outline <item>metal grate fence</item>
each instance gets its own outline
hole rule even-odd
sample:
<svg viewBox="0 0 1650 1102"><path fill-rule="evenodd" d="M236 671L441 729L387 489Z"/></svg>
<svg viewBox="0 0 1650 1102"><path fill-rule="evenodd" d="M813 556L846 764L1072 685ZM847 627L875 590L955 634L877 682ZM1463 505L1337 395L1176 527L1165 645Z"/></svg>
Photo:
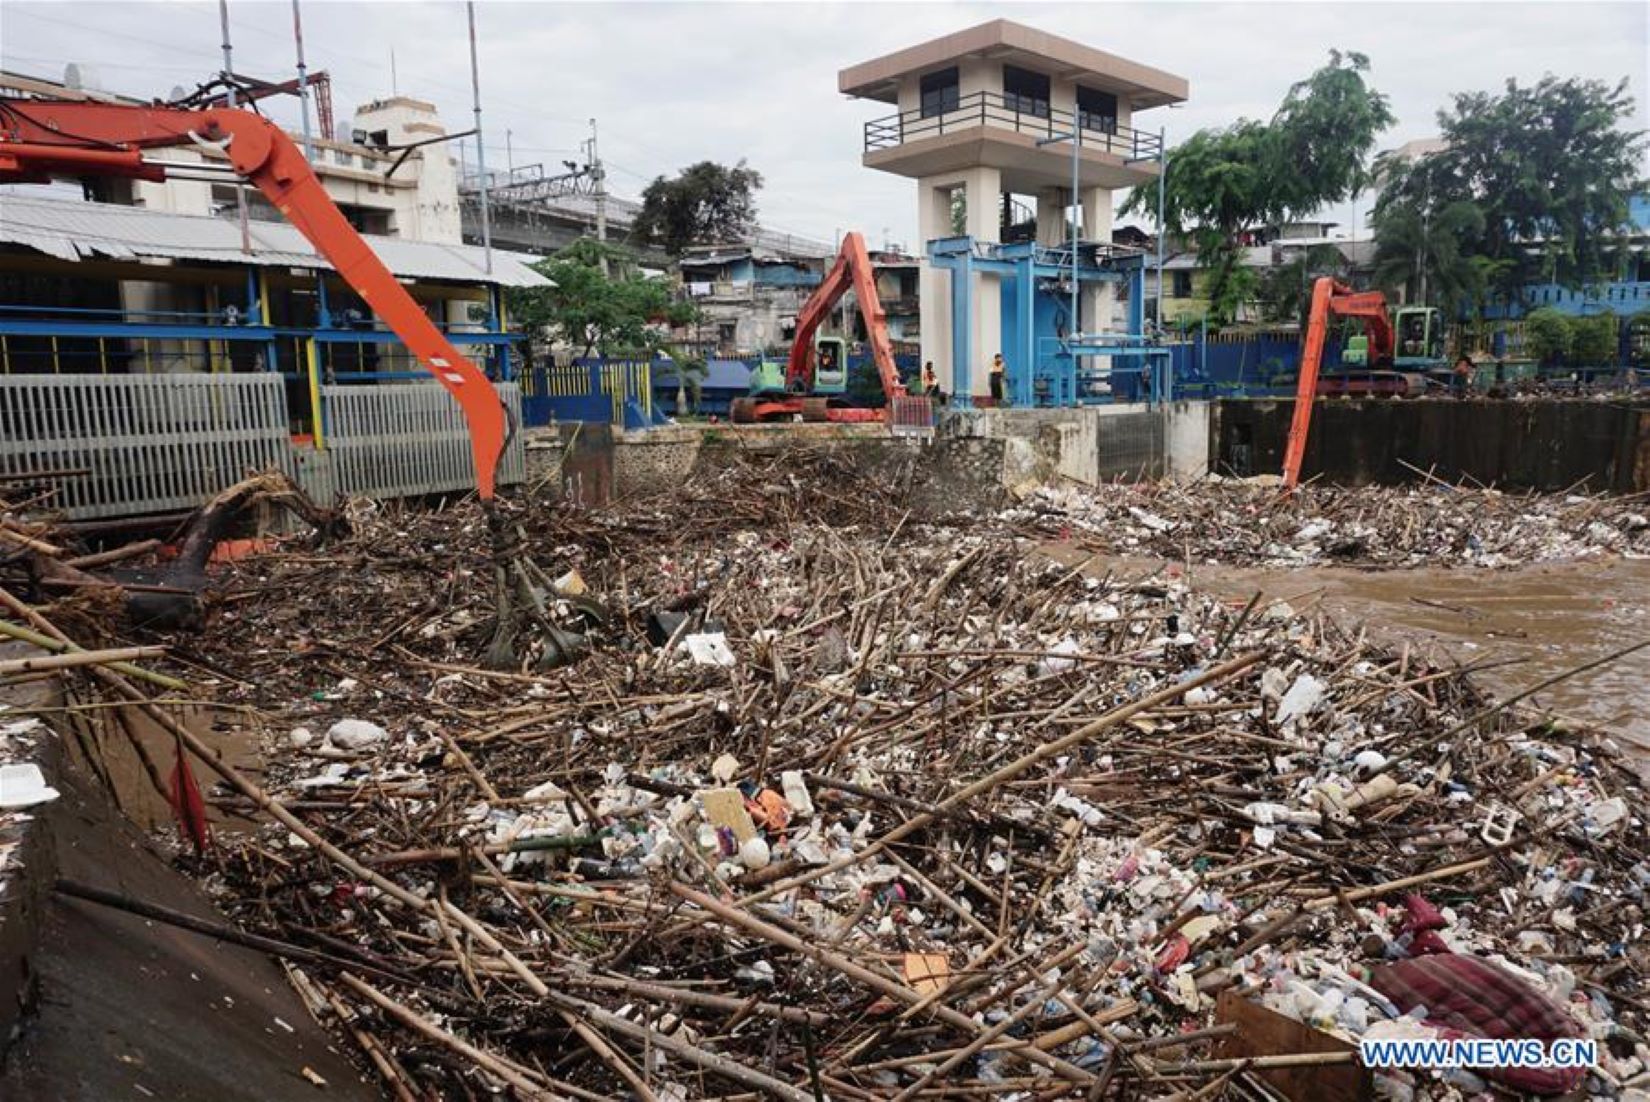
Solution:
<svg viewBox="0 0 1650 1102"><path fill-rule="evenodd" d="M341 492L379 497L394 497L458 491L473 486L475 477L468 433L460 406L439 384L418 382L369 386L333 385L321 387L323 409L327 410L327 448L332 457L332 480ZM525 475L524 443L518 427L499 466L499 484L519 483ZM521 392L515 383L495 384L515 426L521 425Z"/></svg>
<svg viewBox="0 0 1650 1102"><path fill-rule="evenodd" d="M0 475L38 475L56 491L49 504L76 521L192 509L254 470L283 469L318 500L329 500L339 493L389 497L460 491L475 485L467 428L459 406L439 384L332 385L321 388L327 426L324 452L292 444L283 378L279 374L167 374L147 375L21 375L0 377ZM525 476L524 442L518 430L500 464L499 484L519 483ZM517 427L521 422L520 387L508 382L497 387Z"/></svg>
<svg viewBox="0 0 1650 1102"><path fill-rule="evenodd" d="M0 377L0 474L67 471L86 472L49 479L57 491L50 504L77 520L192 508L235 482L249 470L289 466L290 446L282 378L271 374L219 375L162 374L116 376L84 375Z"/></svg>

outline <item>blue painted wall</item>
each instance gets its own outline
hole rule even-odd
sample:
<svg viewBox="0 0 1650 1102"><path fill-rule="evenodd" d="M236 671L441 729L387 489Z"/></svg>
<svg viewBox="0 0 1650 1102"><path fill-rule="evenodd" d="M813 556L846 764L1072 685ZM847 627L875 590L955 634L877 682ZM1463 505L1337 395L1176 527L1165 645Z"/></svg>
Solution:
<svg viewBox="0 0 1650 1102"><path fill-rule="evenodd" d="M1549 307L1571 316L1589 316L1610 312L1626 317L1650 309L1650 282L1623 281L1607 283L1596 289L1573 290L1554 284L1531 285L1524 289L1525 303L1504 307L1497 305L1486 308L1485 317L1492 319L1518 319L1534 309Z"/></svg>
<svg viewBox="0 0 1650 1102"><path fill-rule="evenodd" d="M767 264L755 266L755 282L759 285L793 287L814 287L822 282L821 274L803 267Z"/></svg>
<svg viewBox="0 0 1650 1102"><path fill-rule="evenodd" d="M727 417L732 399L748 394L750 375L755 361L711 359L707 361L707 370L697 409L699 414ZM677 416L677 402L678 380L672 367L655 367L652 376L655 410L661 410L671 416Z"/></svg>
<svg viewBox="0 0 1650 1102"><path fill-rule="evenodd" d="M1000 278L1001 292L1002 348L976 349L977 362L972 375L977 393L987 393L987 373L992 356L999 351L1003 353L1012 392L1013 382L1036 370L1036 364L1023 364L1025 342L1020 331L1020 311L1017 307L1019 278L1007 276ZM1047 350L1068 329L1069 297L1045 293L1032 295L1032 348Z"/></svg>

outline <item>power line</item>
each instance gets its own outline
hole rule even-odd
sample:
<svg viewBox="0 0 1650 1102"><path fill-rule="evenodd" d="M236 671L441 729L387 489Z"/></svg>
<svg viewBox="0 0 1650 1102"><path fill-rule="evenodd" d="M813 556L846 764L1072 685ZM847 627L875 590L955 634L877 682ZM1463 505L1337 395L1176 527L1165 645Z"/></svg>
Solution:
<svg viewBox="0 0 1650 1102"><path fill-rule="evenodd" d="M20 9L14 5L7 11L8 17L19 16L70 28L81 34L89 32L140 43L176 53L181 52L207 54L213 55L214 65L218 61L216 48L210 46L198 48L187 46L176 41L161 41L84 22L59 19Z"/></svg>
<svg viewBox="0 0 1650 1102"><path fill-rule="evenodd" d="M99 61L93 64L98 68L144 71L161 71L198 74L200 70L199 66L174 66L150 64L128 64ZM0 54L0 64L21 63L39 65L64 65L63 59L9 54ZM56 78L36 78L48 80Z"/></svg>

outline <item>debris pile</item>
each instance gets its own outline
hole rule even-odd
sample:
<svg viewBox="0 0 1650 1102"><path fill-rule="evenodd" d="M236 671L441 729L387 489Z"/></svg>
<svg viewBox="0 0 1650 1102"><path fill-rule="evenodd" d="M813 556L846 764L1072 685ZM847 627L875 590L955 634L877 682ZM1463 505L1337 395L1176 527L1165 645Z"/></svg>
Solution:
<svg viewBox="0 0 1650 1102"><path fill-rule="evenodd" d="M1306 486L1287 496L1275 485L1213 478L1200 482L1039 489L1001 519L1030 521L1050 537L1070 537L1088 549L1114 555L1135 554L1230 565L1298 566L1328 564L1381 568L1420 567L1512 567L1530 563L1606 557L1650 558L1650 498L1573 494L1519 494L1433 482L1407 488Z"/></svg>
<svg viewBox="0 0 1650 1102"><path fill-rule="evenodd" d="M293 984L397 1097L644 1098L1204 1097L1271 1067L1362 1073L1347 1050L1254 1054L1223 1006L1258 1004L1341 1039L1439 1028L1425 1008L1392 993L1382 969L1441 950L1494 962L1600 1046L1587 1089L1619 1097L1649 1082L1646 795L1633 766L1602 738L1546 723L1483 698L1468 676L1279 606L1228 604L1160 578L1093 576L1040 557L1031 515L922 522L905 512L889 479L827 455L741 461L670 500L593 513L535 501L512 517L552 585L542 599L567 636L582 640L513 672L473 664L490 631L483 523L476 509L357 508L351 534L320 549L298 546L228 566L207 633L169 638L176 669L224 705L224 723L260 724L270 753L261 786L229 771L204 797L255 825L219 834L196 866L243 926L285 945ZM1378 1084L1387 1097L1445 1098L1482 1089L1473 1075L1390 1072Z"/></svg>

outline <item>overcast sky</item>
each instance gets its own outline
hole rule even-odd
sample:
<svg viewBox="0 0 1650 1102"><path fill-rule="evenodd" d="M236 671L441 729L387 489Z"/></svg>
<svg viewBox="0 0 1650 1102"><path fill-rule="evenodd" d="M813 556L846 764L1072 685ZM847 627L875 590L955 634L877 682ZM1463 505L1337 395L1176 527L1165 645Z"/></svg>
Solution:
<svg viewBox="0 0 1650 1102"><path fill-rule="evenodd" d="M635 197L649 179L700 159L746 160L767 179L758 201L764 224L828 240L847 228L914 246L915 196L911 181L861 167L861 124L890 111L884 104L848 100L835 91L842 67L1001 15L1187 77L1192 92L1185 107L1144 112L1136 125L1167 128L1169 140L1243 116L1267 118L1288 86L1322 63L1331 47L1368 54L1375 86L1390 96L1398 122L1383 138L1383 148L1436 133L1435 114L1454 91L1499 89L1509 75L1529 82L1545 74L1631 80L1643 127L1650 34L1646 3L1252 3L908 4L513 3L485 0L477 5L488 167L504 165L508 128L517 165L573 157L595 116L613 192ZM69 60L91 66L106 89L149 97L205 78L222 64L217 2L49 2L6 0L0 6L0 61L8 69L56 79ZM471 123L464 5L458 0L422 3L302 0L309 67L331 72L340 122L360 103L392 92L391 55L398 91L435 101L452 131ZM236 70L276 80L292 74L291 0L229 0ZM1350 229L1350 205L1334 213Z"/></svg>

